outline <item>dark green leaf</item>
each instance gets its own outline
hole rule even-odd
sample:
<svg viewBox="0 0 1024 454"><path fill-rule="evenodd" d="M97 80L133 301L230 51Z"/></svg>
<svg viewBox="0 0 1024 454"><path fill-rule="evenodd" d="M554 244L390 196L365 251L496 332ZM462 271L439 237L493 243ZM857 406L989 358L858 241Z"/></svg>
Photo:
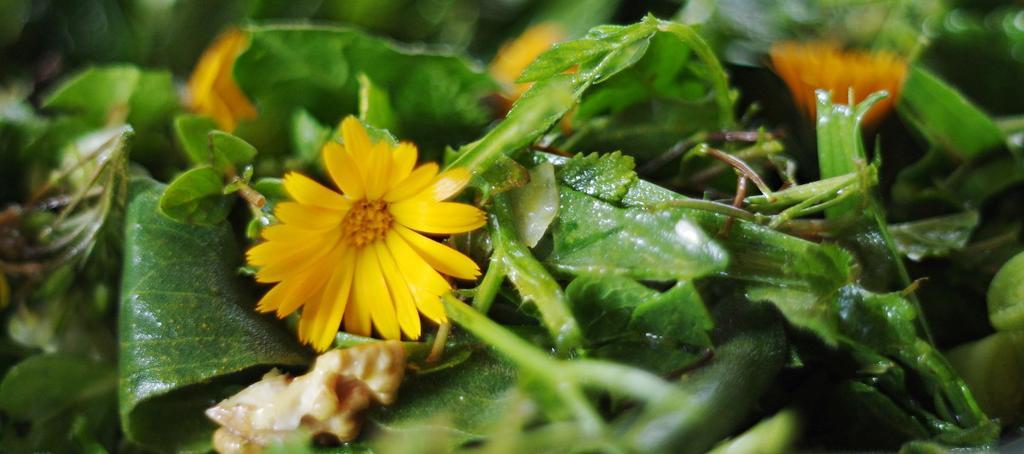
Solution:
<svg viewBox="0 0 1024 454"><path fill-rule="evenodd" d="M669 450L687 453L705 452L723 437L742 427L763 393L768 389L783 366L788 354L786 339L780 322L768 306L755 304L745 300L732 299L719 302L715 309L716 330L714 334L716 347L714 359L710 364L682 377L678 384L682 390L693 399L688 405L680 406L662 405L649 409L630 425L623 438L628 441L632 449L642 452Z"/></svg>
<svg viewBox="0 0 1024 454"><path fill-rule="evenodd" d="M221 174L213 168L208 166L200 166L192 169L178 176L167 186L159 200L159 207L161 212L179 222L207 225L214 225L222 222L227 217L234 199L223 194L223 182Z"/></svg>
<svg viewBox="0 0 1024 454"><path fill-rule="evenodd" d="M260 114L265 117L253 133L270 140L298 107L305 109L323 122L336 123L345 115L357 113L359 100L358 74L363 73L381 90L400 102L393 105L397 128L404 137L437 154L445 145L461 143L472 139L488 121L487 111L479 100L496 87L489 77L460 58L445 53L406 48L352 29L305 26L269 26L250 28L251 45L237 60L234 73L241 88L258 103L268 108ZM257 141L258 149L266 145ZM281 124L273 118L282 118Z"/></svg>
<svg viewBox="0 0 1024 454"><path fill-rule="evenodd" d="M132 185L126 217L124 271L121 290L120 335L120 413L125 434L129 440L163 449L189 446L195 449L207 449L212 428L202 414L202 409L238 389L228 386L230 374L273 365L307 365L310 358L309 352L300 346L291 335L253 309L255 298L250 286L236 273L239 254L228 225L196 226L176 223L157 212L157 203L163 188L151 180L139 180Z"/></svg>
<svg viewBox="0 0 1024 454"><path fill-rule="evenodd" d="M80 451L82 435L109 446L113 444L116 433L116 399L117 373L115 364L101 363L79 357L59 354L40 354L26 359L10 369L0 384L0 411L4 412L3 436L0 440L0 449L9 452L26 452L42 450L61 452Z"/></svg>
<svg viewBox="0 0 1024 454"><path fill-rule="evenodd" d="M507 409L508 395L516 383L517 371L508 361L497 356L484 346L477 344L462 345L472 351L468 359L451 367L425 373L414 373L406 378L400 390L398 404L388 407L377 407L368 418L377 426L391 432L399 432L406 436L426 435L439 428L448 435L461 440L481 439L493 430Z"/></svg>
<svg viewBox="0 0 1024 454"><path fill-rule="evenodd" d="M699 295L691 284L680 284L663 293L655 291L631 279L623 277L581 276L572 281L565 291L585 338L592 348L591 354L596 357L611 359L644 368L658 374L669 374L692 363L701 357L701 349L712 345L708 333L714 324Z"/></svg>

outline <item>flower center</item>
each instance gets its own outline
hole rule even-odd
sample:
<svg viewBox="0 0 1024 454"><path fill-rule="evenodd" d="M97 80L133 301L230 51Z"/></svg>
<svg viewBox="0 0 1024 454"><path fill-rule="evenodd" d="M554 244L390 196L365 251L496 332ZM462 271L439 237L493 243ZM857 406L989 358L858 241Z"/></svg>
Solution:
<svg viewBox="0 0 1024 454"><path fill-rule="evenodd" d="M393 217L388 211L386 202L382 200L368 200L364 199L354 203L342 221L341 225L342 233L342 238L350 244L359 247L373 242L384 237L392 223Z"/></svg>

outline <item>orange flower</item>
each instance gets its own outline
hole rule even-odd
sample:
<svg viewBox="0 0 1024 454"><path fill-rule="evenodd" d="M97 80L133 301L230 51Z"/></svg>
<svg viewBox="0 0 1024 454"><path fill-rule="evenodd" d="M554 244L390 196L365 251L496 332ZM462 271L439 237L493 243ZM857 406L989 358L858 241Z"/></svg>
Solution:
<svg viewBox="0 0 1024 454"><path fill-rule="evenodd" d="M235 61L248 44L248 35L234 27L222 33L203 53L196 65L188 82L191 108L195 111L212 117L223 131L233 131L239 120L253 118L257 115L255 108L238 86L232 75Z"/></svg>
<svg viewBox="0 0 1024 454"><path fill-rule="evenodd" d="M816 111L816 100L814 92L817 88L831 91L834 101L853 105L875 92L886 89L890 95L876 104L866 115L863 122L866 127L876 125L891 109L900 94L907 70L907 62L901 57L888 51L863 52L842 49L834 43L822 42L801 43L783 42L773 45L770 55L772 69L784 80L791 92L795 102L804 113L813 118ZM853 89L854 99L848 97L849 89Z"/></svg>

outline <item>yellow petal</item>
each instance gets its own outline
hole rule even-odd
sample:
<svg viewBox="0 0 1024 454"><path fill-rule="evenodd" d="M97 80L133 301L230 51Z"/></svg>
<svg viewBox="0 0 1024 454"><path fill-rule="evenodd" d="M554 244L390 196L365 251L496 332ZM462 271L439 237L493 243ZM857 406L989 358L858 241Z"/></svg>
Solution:
<svg viewBox="0 0 1024 454"><path fill-rule="evenodd" d="M283 185L293 199L303 204L312 205L322 208L338 210L346 210L351 206L351 202L346 199L341 195L321 185L315 181L301 174L294 172L290 172L284 176Z"/></svg>
<svg viewBox="0 0 1024 454"><path fill-rule="evenodd" d="M372 333L369 308L361 306L353 293L349 303L346 307L343 319L345 331L360 336L369 337Z"/></svg>
<svg viewBox="0 0 1024 454"><path fill-rule="evenodd" d="M313 338L312 328L319 319L323 317L323 313L325 309L325 303L323 300L323 289L320 290L303 308L297 330L300 342L308 344Z"/></svg>
<svg viewBox="0 0 1024 454"><path fill-rule="evenodd" d="M380 336L386 339L400 339L400 331L395 313L395 309L375 253L371 248L365 247L359 250L355 274L354 292L355 296L354 304L360 307L360 311L368 311L373 324Z"/></svg>
<svg viewBox="0 0 1024 454"><path fill-rule="evenodd" d="M289 225L294 225L298 227L313 230L321 230L334 228L340 225L345 213L337 210L327 209L310 205L306 205L295 202L281 202L276 205L274 211L275 216L283 223Z"/></svg>
<svg viewBox="0 0 1024 454"><path fill-rule="evenodd" d="M261 234L262 238L269 241L282 242L296 242L307 243L315 241L328 241L336 234L331 229L327 230L313 230L302 228L296 225L280 224L275 224L262 229Z"/></svg>
<svg viewBox="0 0 1024 454"><path fill-rule="evenodd" d="M411 197L423 191L433 180L437 174L438 168L437 164L431 162L420 166L414 169L409 176L393 187L385 194L384 199L389 202L400 201Z"/></svg>
<svg viewBox="0 0 1024 454"><path fill-rule="evenodd" d="M373 144L361 122L355 116L349 116L344 118L341 124L342 139L346 150L355 161L359 169L365 169L366 159L372 151Z"/></svg>
<svg viewBox="0 0 1024 454"><path fill-rule="evenodd" d="M395 231L390 231L385 240L388 249L405 279L414 298L418 309L426 316L437 323L444 323L447 319L443 307L439 300L439 296L451 290L450 284L407 244Z"/></svg>
<svg viewBox="0 0 1024 454"><path fill-rule="evenodd" d="M321 291L331 276L332 265L337 262L343 247L341 243L328 253L310 261L313 263L297 276L296 288L289 294L287 298L277 309L278 318L283 318L295 311L301 306L312 301L315 293Z"/></svg>
<svg viewBox="0 0 1024 454"><path fill-rule="evenodd" d="M413 199L389 205L389 211L398 223L414 230L427 233L442 234L462 233L474 230L484 225L485 221L484 212L473 206L461 203L445 202L432 202Z"/></svg>
<svg viewBox="0 0 1024 454"><path fill-rule="evenodd" d="M322 302L324 306L312 328L312 342L315 349L319 351L325 351L332 343L338 330L347 305L351 296L351 291L355 269L356 250L349 248L343 254L341 259L334 266L333 275L325 288Z"/></svg>
<svg viewBox="0 0 1024 454"><path fill-rule="evenodd" d="M251 248L246 253L249 264L256 266L264 266L292 260L293 258L305 261L314 252L320 250L330 250L340 238L340 231L324 231L320 236L312 237L308 234L304 241L266 241Z"/></svg>
<svg viewBox="0 0 1024 454"><path fill-rule="evenodd" d="M444 274L462 279L475 279L481 274L478 266L473 260L454 249L428 238L400 225L394 227L400 236L434 269Z"/></svg>
<svg viewBox="0 0 1024 454"><path fill-rule="evenodd" d="M330 176L340 190L350 199L359 199L363 197L365 193L365 188L362 175L360 169L349 153L339 144L333 141L328 141L324 146L321 153L324 162Z"/></svg>
<svg viewBox="0 0 1024 454"><path fill-rule="evenodd" d="M409 176L415 165L417 158L417 149L414 144L407 142L401 142L392 149L392 168L389 176L388 189L393 188L399 183Z"/></svg>
<svg viewBox="0 0 1024 454"><path fill-rule="evenodd" d="M367 164L365 176L366 188L366 198L370 200L377 200L386 193L391 164L390 148L388 144L383 141L374 145L366 159Z"/></svg>
<svg viewBox="0 0 1024 454"><path fill-rule="evenodd" d="M266 249L261 249L254 253L255 247L249 252L250 264L262 266L257 273L256 278L257 282L265 283L278 282L288 277L303 272L318 260L329 252L340 242L340 230L331 230L332 238L328 241L319 241L303 244L267 242L257 246L261 247L267 243ZM266 261L263 257L269 257Z"/></svg>
<svg viewBox="0 0 1024 454"><path fill-rule="evenodd" d="M414 197L426 197L434 201L443 201L455 195L463 189L469 182L471 178L471 174L466 168L455 168L439 174L429 186Z"/></svg>
<svg viewBox="0 0 1024 454"><path fill-rule="evenodd" d="M375 252L394 304L399 325L405 336L411 339L419 339L421 332L420 321L415 302L403 275L398 268L394 259L383 242L378 241L371 246Z"/></svg>

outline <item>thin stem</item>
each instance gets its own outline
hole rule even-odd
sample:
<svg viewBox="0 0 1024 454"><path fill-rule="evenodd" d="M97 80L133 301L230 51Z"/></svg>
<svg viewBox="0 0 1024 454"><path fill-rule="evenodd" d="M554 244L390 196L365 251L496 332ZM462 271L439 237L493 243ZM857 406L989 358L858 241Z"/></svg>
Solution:
<svg viewBox="0 0 1024 454"><path fill-rule="evenodd" d="M722 203L709 200L685 198L670 200L656 204L647 206L647 210L656 211L668 208L684 208L695 209L712 212L726 216L736 217L749 222L758 222L759 220L756 215L745 210Z"/></svg>
<svg viewBox="0 0 1024 454"><path fill-rule="evenodd" d="M771 190L761 177L743 160L717 149L702 145L698 150L698 152L706 154L727 164L735 169L741 174L755 183L759 190L771 201L775 200Z"/></svg>
<svg viewBox="0 0 1024 454"><path fill-rule="evenodd" d="M493 254L483 278L477 288L474 296L472 305L478 311L485 314L487 313L498 293L506 275L506 267L505 262L501 259L499 254Z"/></svg>
<svg viewBox="0 0 1024 454"><path fill-rule="evenodd" d="M439 360L443 354L444 350L451 328L451 323L442 323L439 327L437 334L432 345L431 350L425 361L426 363L431 364Z"/></svg>
<svg viewBox="0 0 1024 454"><path fill-rule="evenodd" d="M747 192L747 183L748 179L742 173L737 180L737 188L732 205L735 208L740 209ZM728 216L719 231L719 236L728 236L729 231L730 231L735 218L731 216Z"/></svg>

